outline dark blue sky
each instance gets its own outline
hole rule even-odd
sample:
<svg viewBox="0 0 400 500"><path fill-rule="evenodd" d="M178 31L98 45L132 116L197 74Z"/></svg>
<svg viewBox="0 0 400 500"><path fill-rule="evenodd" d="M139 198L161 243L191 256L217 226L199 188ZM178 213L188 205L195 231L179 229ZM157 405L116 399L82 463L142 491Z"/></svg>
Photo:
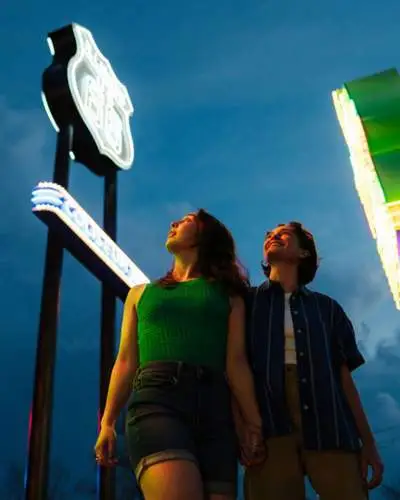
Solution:
<svg viewBox="0 0 400 500"><path fill-rule="evenodd" d="M119 78L127 85L136 110L132 122L137 156L132 171L119 174L119 244L150 278L160 276L171 262L163 246L170 220L196 207L205 207L226 223L236 238L241 257L255 283L260 281L261 245L264 231L285 220L301 220L315 235L323 262L314 286L338 299L352 318L369 363L356 375L370 419L378 434L387 467L387 483L400 475L395 457L400 451L400 315L396 311L354 186L348 154L333 108L330 92L346 81L398 66L400 4L395 0L386 0L385 9L375 0L364 0L362 7L344 0L328 0L227 2L141 1L105 3L72 1L65 3L26 1L22 4L8 2L2 10L1 50L4 64L0 84L0 144L3 193L0 202L2 212L0 270L2 276L0 330L3 342L0 354L1 428L5 430L0 470L9 461L24 464L46 234L45 227L30 213L30 191L39 180L51 180L55 135L42 108L40 98L41 72L51 62L46 43L47 32L74 21L90 28L101 50L110 59ZM72 482L91 473L91 451L96 434L100 286L69 255L65 260L56 380L53 457L58 457L70 472ZM80 165L73 165L70 192L97 221L101 221L102 182Z"/></svg>

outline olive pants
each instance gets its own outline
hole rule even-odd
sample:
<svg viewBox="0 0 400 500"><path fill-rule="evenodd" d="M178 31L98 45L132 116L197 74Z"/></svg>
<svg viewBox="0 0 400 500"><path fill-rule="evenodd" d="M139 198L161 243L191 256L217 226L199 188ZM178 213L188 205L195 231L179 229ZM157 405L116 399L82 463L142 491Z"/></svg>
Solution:
<svg viewBox="0 0 400 500"><path fill-rule="evenodd" d="M320 500L368 500L368 493L361 474L359 457L357 453L334 451L310 451L302 449L301 426L301 417L296 365L286 365L286 394L288 406L295 431L289 436L269 438L266 443L268 454L265 462L259 466L251 467L246 470L244 484L246 500L305 500L305 475L309 479Z"/></svg>

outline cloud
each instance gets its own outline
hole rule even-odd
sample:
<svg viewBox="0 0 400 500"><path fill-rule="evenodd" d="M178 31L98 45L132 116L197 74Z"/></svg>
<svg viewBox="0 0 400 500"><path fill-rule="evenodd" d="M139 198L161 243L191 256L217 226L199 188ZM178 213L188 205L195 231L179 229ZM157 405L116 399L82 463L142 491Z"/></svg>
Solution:
<svg viewBox="0 0 400 500"><path fill-rule="evenodd" d="M31 190L38 180L45 177L51 166L51 162L46 161L51 129L47 123L44 113L37 109L21 109L11 108L4 96L0 96L0 147L2 151L2 171L4 188L0 200L0 210L3 216L0 234L2 241L2 254L0 262L0 273L7 282L14 293L23 290L28 283L32 284L38 281L36 260L43 250L44 240L40 238L40 225L31 212ZM6 294L3 301L11 300L10 294ZM17 300L14 295L13 300Z"/></svg>
<svg viewBox="0 0 400 500"><path fill-rule="evenodd" d="M386 338L377 342L376 348L370 352L366 363L361 369L356 371L356 376L364 390L368 393L375 394L374 398L380 393L400 394L400 336L398 331L394 331ZM361 344L371 335L369 325L364 324L362 329Z"/></svg>
<svg viewBox="0 0 400 500"><path fill-rule="evenodd" d="M392 478L397 478L398 473L396 469L400 443L400 337L395 331L389 344L387 340L380 342L374 354L369 357L365 365L355 372L355 381L361 396L362 403L374 433L386 467L386 480L389 484ZM368 325L364 325L364 335L368 337Z"/></svg>
<svg viewBox="0 0 400 500"><path fill-rule="evenodd" d="M49 144L51 129L44 112L37 108L27 109L18 109L10 107L5 96L0 96L0 144L3 156L2 163L8 166L9 171L7 175L9 179L17 179L21 182L21 176L25 179L30 180L36 176L40 176L46 170L46 162L48 165L45 154Z"/></svg>
<svg viewBox="0 0 400 500"><path fill-rule="evenodd" d="M374 270L365 262L353 260L344 261L339 265L331 264L328 258L322 264L316 282L319 286L317 287L323 292L328 293L341 303L350 314L365 321L367 316L373 313L374 309L378 308L382 300L387 297L387 287L385 282L379 269Z"/></svg>
<svg viewBox="0 0 400 500"><path fill-rule="evenodd" d="M30 194L32 189L37 182L51 175L52 161L47 160L50 143L51 129L46 120L45 114L38 109L18 109L10 107L5 97L0 95L0 147L2 151L2 169L3 181L7 188L3 190L0 200L0 210L10 216L9 223L2 224L2 231L11 242L10 235L18 229L18 224L24 225L28 222L28 232L30 223L33 219L30 213Z"/></svg>
<svg viewBox="0 0 400 500"><path fill-rule="evenodd" d="M384 359L386 367L389 368L394 367L400 369L400 327L397 327L390 338L384 339L378 344L377 349L376 357Z"/></svg>
<svg viewBox="0 0 400 500"><path fill-rule="evenodd" d="M396 423L400 424L400 404L399 400L395 399L390 393L382 392L377 395L377 401L380 406L379 410L383 418L387 420L389 424L390 423Z"/></svg>
<svg viewBox="0 0 400 500"><path fill-rule="evenodd" d="M174 62L167 67L163 65L162 57L151 47L143 47L149 59L155 59L159 69L157 79L151 70L144 82L132 78L132 88L137 88L137 94L147 112L164 113L173 106L174 110L201 107L212 104L220 108L235 105L239 102L248 105L278 104L282 105L302 99L313 99L341 85L345 79L361 76L354 72L363 71L367 73L375 62L382 64L382 54L395 40L396 27L393 18L385 21L389 27L377 36L365 38L372 43L359 43L359 32L354 30L354 22L350 22L343 14L348 12L330 12L332 17L324 17L319 5L314 2L318 15L303 17L303 13L294 7L283 14L270 3L267 8L258 9L257 17L248 18L244 15L241 24L235 18L226 20L226 15L219 19L218 13L213 12L212 19L196 9L194 20L190 23L190 16L194 14L192 9L185 10L185 18L180 26L176 24L176 36L164 41L163 50L178 53ZM358 22L370 28L374 14L366 9L359 15ZM204 44L204 30L207 34L207 44ZM185 48L181 43L181 36L185 37ZM346 51L346 57L341 57L341 51ZM191 30L189 38L187 31L189 25ZM221 22L224 28L221 32Z"/></svg>

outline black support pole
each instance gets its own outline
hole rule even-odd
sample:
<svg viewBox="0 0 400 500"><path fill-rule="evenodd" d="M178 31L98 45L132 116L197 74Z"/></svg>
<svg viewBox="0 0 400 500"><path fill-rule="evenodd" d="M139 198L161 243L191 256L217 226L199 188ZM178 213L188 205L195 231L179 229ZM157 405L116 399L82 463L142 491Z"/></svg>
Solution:
<svg viewBox="0 0 400 500"><path fill-rule="evenodd" d="M116 297L111 288L102 283L101 320L101 341L100 364L100 416L102 416L104 411L110 377L114 361L116 336L115 335L116 309ZM117 225L117 173L115 167L105 175L104 202L104 218L103 223L104 229L111 239L116 241ZM100 467L99 496L99 500L115 500L115 469Z"/></svg>
<svg viewBox="0 0 400 500"><path fill-rule="evenodd" d="M27 473L26 500L47 500L49 459L53 401L53 385L57 340L57 331L59 311L60 286L63 260L63 245L54 232L48 231L47 244L41 303L36 356L36 365L33 396L31 429L29 441L29 451ZM69 174L70 152L72 140L72 127L65 127L58 132L54 169L53 181L67 189L68 188Z"/></svg>

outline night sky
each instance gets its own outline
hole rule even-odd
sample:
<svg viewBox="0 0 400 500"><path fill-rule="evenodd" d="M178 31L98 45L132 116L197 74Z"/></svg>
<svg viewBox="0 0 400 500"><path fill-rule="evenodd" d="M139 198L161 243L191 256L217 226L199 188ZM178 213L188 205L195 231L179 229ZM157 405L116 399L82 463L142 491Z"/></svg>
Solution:
<svg viewBox="0 0 400 500"><path fill-rule="evenodd" d="M386 0L384 10L379 2L367 0L360 7L345 0L263 1L240 2L236 0L147 2L139 0L99 4L93 1L60 3L27 1L3 6L0 39L4 65L0 85L0 145L3 194L0 199L2 250L0 254L1 298L0 333L1 407L3 491L1 498L12 498L25 465L46 235L46 227L31 214L30 193L37 181L51 180L56 136L40 103L41 72L52 61L45 41L48 32L75 21L91 30L101 51L109 58L120 80L126 84L135 108L132 124L136 156L132 170L119 175L118 244L152 280L164 273L172 261L163 246L170 221L203 206L230 227L253 283L261 282L262 239L265 231L284 221L299 220L315 235L322 263L313 287L336 298L352 319L367 363L356 374L357 383L387 466L385 483L395 485L400 473L397 457L400 451L400 314L396 310L354 185L348 152L332 106L331 92L345 82L399 65L399 1ZM98 389L100 284L69 255L65 255L55 387L51 480L59 485L58 497L78 484L81 492L72 498L89 498L97 478L91 452L96 438ZM102 181L80 164L73 164L69 191L99 224L102 219ZM378 491L372 498L383 498Z"/></svg>

